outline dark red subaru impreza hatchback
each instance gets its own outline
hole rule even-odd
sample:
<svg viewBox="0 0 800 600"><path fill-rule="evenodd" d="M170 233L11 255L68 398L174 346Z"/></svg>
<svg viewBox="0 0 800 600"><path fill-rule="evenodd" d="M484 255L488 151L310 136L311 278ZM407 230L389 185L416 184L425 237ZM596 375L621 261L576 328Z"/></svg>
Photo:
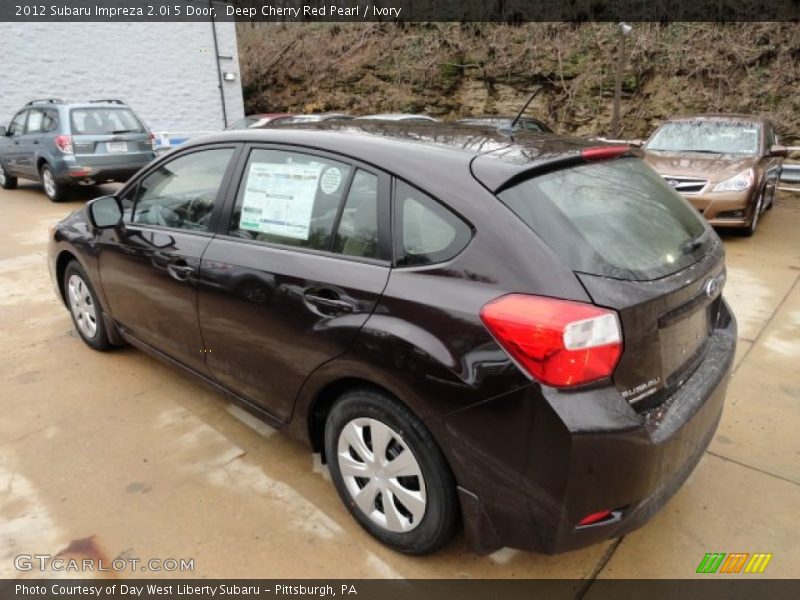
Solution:
<svg viewBox="0 0 800 600"><path fill-rule="evenodd" d="M547 134L504 135L487 128L433 124L347 122L295 128L228 132L195 140L154 162L131 179L116 196L98 198L57 225L48 248L52 276L84 342L100 351L127 342L190 372L273 425L307 441L328 462L336 489L356 520L381 541L402 552L426 554L442 546L462 523L475 550L486 552L505 546L553 553L618 536L644 523L686 479L712 438L719 419L735 349L735 321L721 294L726 275L722 244L702 218L652 170L623 147L599 146Z"/></svg>

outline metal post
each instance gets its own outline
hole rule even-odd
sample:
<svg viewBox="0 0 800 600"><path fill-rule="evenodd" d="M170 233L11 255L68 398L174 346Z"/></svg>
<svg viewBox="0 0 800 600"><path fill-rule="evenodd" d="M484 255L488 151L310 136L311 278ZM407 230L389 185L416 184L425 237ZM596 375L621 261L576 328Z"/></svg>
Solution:
<svg viewBox="0 0 800 600"><path fill-rule="evenodd" d="M620 115L621 93L622 81L625 63L625 54L626 36L631 33L633 27L621 21L618 25L619 36L618 43L618 51L615 80L615 89L613 111L611 127L611 137L618 140L620 133Z"/></svg>
<svg viewBox="0 0 800 600"><path fill-rule="evenodd" d="M218 76L218 80L223 120L223 128L227 129L228 122L223 79L221 67L219 61L220 61L219 48L216 27L216 23L213 14L213 0L209 0L209 8L211 8L211 15L210 19L212 27L214 46L214 58Z"/></svg>
<svg viewBox="0 0 800 600"><path fill-rule="evenodd" d="M626 37L624 30L620 26L618 44L618 51L615 80L615 86L613 112L611 126L611 138L618 139L620 134L619 129L619 125L622 81L624 68Z"/></svg>

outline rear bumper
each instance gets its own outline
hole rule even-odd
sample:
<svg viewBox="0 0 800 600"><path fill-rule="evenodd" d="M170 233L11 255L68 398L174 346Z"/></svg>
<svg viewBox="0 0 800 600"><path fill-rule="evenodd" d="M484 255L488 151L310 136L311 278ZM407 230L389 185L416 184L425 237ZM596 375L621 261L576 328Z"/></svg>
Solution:
<svg viewBox="0 0 800 600"><path fill-rule="evenodd" d="M721 415L736 344L736 323L725 305L724 322L711 339L703 362L679 389L651 413L637 414L619 394L607 388L569 393L531 386L444 418L440 434L451 438L442 446L454 445L448 456L458 481L465 528L475 550L486 553L505 546L548 553L563 552L628 533L644 524L671 497L691 473L713 437ZM606 510L615 511L610 518L599 523L581 527L577 524L587 515ZM498 430L494 447L488 447L475 433L488 427Z"/></svg>
<svg viewBox="0 0 800 600"><path fill-rule="evenodd" d="M714 227L743 227L749 224L756 191L755 187L741 192L729 192L709 193L684 196L706 219Z"/></svg>
<svg viewBox="0 0 800 600"><path fill-rule="evenodd" d="M59 162L53 174L60 183L78 183L84 181L91 180L99 183L109 181L124 182L155 158L155 152L140 152L117 156L101 155L97 156L87 155L76 155Z"/></svg>

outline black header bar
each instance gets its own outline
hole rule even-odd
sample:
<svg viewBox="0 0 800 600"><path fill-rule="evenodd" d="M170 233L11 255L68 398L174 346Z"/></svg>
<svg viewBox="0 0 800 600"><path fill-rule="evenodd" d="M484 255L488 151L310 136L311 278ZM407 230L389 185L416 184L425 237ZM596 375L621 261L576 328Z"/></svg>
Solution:
<svg viewBox="0 0 800 600"><path fill-rule="evenodd" d="M800 0L306 0L37 0L1 0L0 5L0 21L11 22L135 22L206 21L212 18L219 21L256 22L462 22L498 22L511 24L529 22L557 21L562 22L711 22L798 21L800 17Z"/></svg>

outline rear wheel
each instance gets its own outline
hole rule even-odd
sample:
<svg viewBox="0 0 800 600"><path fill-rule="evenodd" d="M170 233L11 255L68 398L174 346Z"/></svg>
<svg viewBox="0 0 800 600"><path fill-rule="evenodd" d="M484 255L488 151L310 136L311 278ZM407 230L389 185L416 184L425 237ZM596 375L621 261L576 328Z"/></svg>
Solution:
<svg viewBox="0 0 800 600"><path fill-rule="evenodd" d="M3 166L0 162L0 187L4 189L11 190L16 188L18 183L17 178L7 174Z"/></svg>
<svg viewBox="0 0 800 600"><path fill-rule="evenodd" d="M333 481L342 500L360 525L380 541L399 551L411 554L426 554L439 549L452 537L458 524L458 507L454 480L444 457L425 426L406 407L388 395L370 389L359 389L344 394L332 408L326 423L325 436L325 449Z"/></svg>
<svg viewBox="0 0 800 600"><path fill-rule="evenodd" d="M87 345L96 350L106 350L112 347L102 317L102 310L88 278L79 263L74 260L67 265L64 275L64 290L66 302L76 329L83 340Z"/></svg>
<svg viewBox="0 0 800 600"><path fill-rule="evenodd" d="M49 166L45 164L42 167L40 172L43 186L46 196L53 202L59 202L63 201L67 198L68 188L67 186L58 182L52 172Z"/></svg>

